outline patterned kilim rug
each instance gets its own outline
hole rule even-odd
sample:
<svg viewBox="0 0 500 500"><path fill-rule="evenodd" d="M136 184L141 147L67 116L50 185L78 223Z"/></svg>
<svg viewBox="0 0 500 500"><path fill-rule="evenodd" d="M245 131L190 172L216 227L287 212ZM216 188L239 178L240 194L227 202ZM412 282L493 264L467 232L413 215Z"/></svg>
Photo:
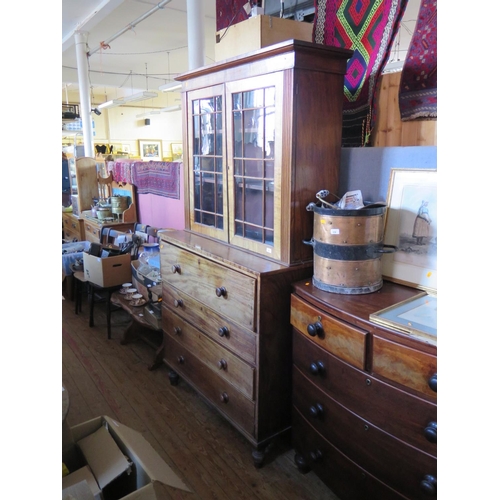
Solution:
<svg viewBox="0 0 500 500"><path fill-rule="evenodd" d="M315 0L315 16L313 30L313 40L317 43L350 49L355 52L347 64L347 70L344 82L344 95L342 147L355 147L368 145L375 117L374 100L377 82L390 54L391 48L407 4L409 0Z"/></svg>
<svg viewBox="0 0 500 500"><path fill-rule="evenodd" d="M149 162L136 162L132 164L132 182L137 188L137 194L153 194L170 198L180 199L180 166L178 162L159 162L151 161Z"/></svg>
<svg viewBox="0 0 500 500"><path fill-rule="evenodd" d="M437 1L422 0L417 21L403 69L401 79L399 97L400 112L402 121L437 118Z"/></svg>
<svg viewBox="0 0 500 500"><path fill-rule="evenodd" d="M216 30L219 31L230 26L245 20L249 18L243 7L249 0L216 0Z"/></svg>

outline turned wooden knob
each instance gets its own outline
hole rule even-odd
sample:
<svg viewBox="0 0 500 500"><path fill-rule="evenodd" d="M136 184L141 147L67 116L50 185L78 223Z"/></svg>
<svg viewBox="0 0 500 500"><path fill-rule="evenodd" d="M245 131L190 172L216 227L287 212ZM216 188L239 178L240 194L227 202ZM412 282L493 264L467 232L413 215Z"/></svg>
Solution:
<svg viewBox="0 0 500 500"><path fill-rule="evenodd" d="M224 337L224 336L228 337L229 335L229 329L225 326L221 327L220 327L218 331L219 336Z"/></svg>
<svg viewBox="0 0 500 500"><path fill-rule="evenodd" d="M317 322L313 324L312 323L307 326L307 331L310 336L316 336L316 335L320 336L323 332L323 328L321 322L317 321L319 322Z"/></svg>
<svg viewBox="0 0 500 500"><path fill-rule="evenodd" d="M181 335L182 332L180 327L176 326L174 328L174 334L177 335Z"/></svg>
<svg viewBox="0 0 500 500"><path fill-rule="evenodd" d="M176 273L180 274L181 272L181 266L179 264L175 264L171 266L172 273Z"/></svg>
<svg viewBox="0 0 500 500"><path fill-rule="evenodd" d="M436 373L432 375L428 381L428 384L432 391L437 392L437 373Z"/></svg>
<svg viewBox="0 0 500 500"><path fill-rule="evenodd" d="M227 361L223 359L221 359L218 363L218 368L221 370L226 370L227 368Z"/></svg>
<svg viewBox="0 0 500 500"><path fill-rule="evenodd" d="M177 360L179 364L183 364L185 360L183 356L178 356Z"/></svg>
<svg viewBox="0 0 500 500"><path fill-rule="evenodd" d="M174 307L179 308L177 307L182 307L183 305L183 300L181 299L175 299L174 302Z"/></svg>
<svg viewBox="0 0 500 500"><path fill-rule="evenodd" d="M310 457L313 462L321 462L323 458L322 452L318 449L319 450L311 451L310 453Z"/></svg>
<svg viewBox="0 0 500 500"><path fill-rule="evenodd" d="M316 375L325 373L325 367L323 362L322 361L318 361L316 362L312 362L309 368L311 374Z"/></svg>
<svg viewBox="0 0 500 500"><path fill-rule="evenodd" d="M437 422L430 421L427 425L424 430L424 435L427 440L432 443L437 443Z"/></svg>
<svg viewBox="0 0 500 500"><path fill-rule="evenodd" d="M229 399L228 394L226 392L222 392L220 396L220 399L222 403L228 403Z"/></svg>
<svg viewBox="0 0 500 500"><path fill-rule="evenodd" d="M437 478L431 475L425 475L423 479L421 480L420 485L420 489L425 493L430 496L436 496L437 490Z"/></svg>
<svg viewBox="0 0 500 500"><path fill-rule="evenodd" d="M217 297L223 297L227 296L227 291L225 287L217 287L215 292Z"/></svg>
<svg viewBox="0 0 500 500"><path fill-rule="evenodd" d="M322 415L324 411L324 410L323 406L319 403L316 404L311 406L309 410L311 416L316 418Z"/></svg>

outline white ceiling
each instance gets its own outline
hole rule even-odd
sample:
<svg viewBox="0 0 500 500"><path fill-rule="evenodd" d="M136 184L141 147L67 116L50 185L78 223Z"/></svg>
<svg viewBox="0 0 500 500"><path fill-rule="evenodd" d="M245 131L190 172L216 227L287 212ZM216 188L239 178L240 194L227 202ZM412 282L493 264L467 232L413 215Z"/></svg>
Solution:
<svg viewBox="0 0 500 500"><path fill-rule="evenodd" d="M187 0L171 0L162 9L157 9L159 2L148 0L62 0L62 87L74 91L78 89L78 76L74 33L77 29L88 33L89 69L90 86L93 93L113 98L129 94L132 90L157 90L159 86L172 80L175 76L188 70ZM420 0L410 0L403 21L391 58L393 64L404 60L417 17ZM214 53L216 26L216 0L201 0L204 11L204 64L214 63ZM137 24L133 23L153 10L152 14ZM109 48L101 49L101 42L109 42ZM121 35L109 41L122 31Z"/></svg>
<svg viewBox="0 0 500 500"><path fill-rule="evenodd" d="M130 93L130 89L137 90L157 90L159 86L171 80L178 74L188 70L187 0L171 0L162 9L157 9L159 2L147 0L62 0L62 86L70 84L71 91L78 88L77 58L74 40L76 30L88 32L88 51L93 54L88 58L90 86L96 93L100 93L101 87L107 89L107 95L112 98ZM205 50L204 56L205 64L213 63L216 26L215 11L215 0L202 0L201 4L204 9ZM143 17L154 9L153 13L138 23L134 22ZM109 48L101 49L101 42L109 42ZM124 30L125 32L112 41L108 40Z"/></svg>

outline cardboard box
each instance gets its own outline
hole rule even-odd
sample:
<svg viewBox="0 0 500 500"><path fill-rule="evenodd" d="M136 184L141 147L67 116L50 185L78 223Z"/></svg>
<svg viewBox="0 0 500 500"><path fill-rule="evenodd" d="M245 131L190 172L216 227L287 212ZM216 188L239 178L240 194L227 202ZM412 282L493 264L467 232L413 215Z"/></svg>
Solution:
<svg viewBox="0 0 500 500"><path fill-rule="evenodd" d="M180 498L190 497L190 490L164 461L140 433L106 416L101 416L70 428L75 444L73 453L81 461L81 467L88 467L101 490L103 500L165 500L173 498L173 495ZM75 500L83 500L76 496ZM87 458L91 463L86 463Z"/></svg>
<svg viewBox="0 0 500 500"><path fill-rule="evenodd" d="M87 465L62 478L62 496L63 500L67 497L80 499L103 500L102 493L90 468L88 465Z"/></svg>
<svg viewBox="0 0 500 500"><path fill-rule="evenodd" d="M103 258L94 256L84 252L83 257L85 277L92 283L104 287L117 286L131 281L131 258L130 254L126 254L110 257Z"/></svg>
<svg viewBox="0 0 500 500"><path fill-rule="evenodd" d="M216 33L215 56L215 61L219 61L257 50L286 40L293 39L301 40L311 42L313 23L301 22L290 19L259 15L233 25Z"/></svg>

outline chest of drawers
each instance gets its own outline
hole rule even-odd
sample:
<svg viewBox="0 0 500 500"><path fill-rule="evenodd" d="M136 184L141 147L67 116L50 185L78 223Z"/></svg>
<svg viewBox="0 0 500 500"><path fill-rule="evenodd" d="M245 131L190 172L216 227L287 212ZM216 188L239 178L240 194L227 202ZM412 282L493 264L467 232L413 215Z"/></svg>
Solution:
<svg viewBox="0 0 500 500"><path fill-rule="evenodd" d="M435 497L437 489L437 374L436 347L376 325L369 321L370 314L417 294L417 290L386 282L379 292L363 295L343 295L324 292L316 288L307 280L294 284L291 302L291 322L293 326L293 415L292 434L298 468L305 472L311 468L341 499L422 499Z"/></svg>
<svg viewBox="0 0 500 500"><path fill-rule="evenodd" d="M66 242L71 243L69 242L85 241L83 225L83 220L75 215L71 213L62 213L63 234L63 238Z"/></svg>
<svg viewBox="0 0 500 500"><path fill-rule="evenodd" d="M312 274L311 264L288 267L199 235L185 231L159 231L161 239L162 297L162 323L164 339L164 362L171 368L170 379L175 385L179 377L186 381L202 395L206 401L246 437L254 447L252 455L256 466L262 466L266 447L274 437L290 429L292 336L289 318L291 283Z"/></svg>

